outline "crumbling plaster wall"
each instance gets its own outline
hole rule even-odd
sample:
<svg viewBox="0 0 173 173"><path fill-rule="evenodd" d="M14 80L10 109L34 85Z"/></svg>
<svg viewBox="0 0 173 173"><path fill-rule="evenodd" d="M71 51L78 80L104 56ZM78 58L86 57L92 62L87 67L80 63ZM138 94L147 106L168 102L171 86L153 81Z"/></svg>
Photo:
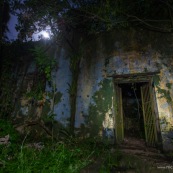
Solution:
<svg viewBox="0 0 173 173"><path fill-rule="evenodd" d="M173 53L172 49L173 43L172 35L168 35L140 30L136 31L133 30L129 31L116 31L111 33L107 33L93 39L86 44L84 55L81 64L81 71L78 83L78 89L76 119L76 128L83 127L88 127L88 130L83 131L88 134L88 136L96 135L113 137L113 131L115 120L114 121L113 102L113 83L112 78L107 77L114 74L129 74L161 71L158 75L154 77L157 104L163 145L164 149L172 149L173 129L173 77Z"/></svg>
<svg viewBox="0 0 173 173"><path fill-rule="evenodd" d="M75 125L76 131L79 135L86 136L96 136L114 138L115 116L114 107L114 86L112 78L107 76L115 74L128 74L150 72L161 71L154 79L160 126L164 148L167 149L172 147L173 131L173 53L173 42L172 35L144 31L142 30L124 30L122 31L116 31L109 33L101 34L91 37L91 39L83 39L80 67L80 72L78 80ZM70 115L70 96L68 92L69 86L72 80L72 74L70 70L70 54L65 48L61 47L54 51L54 56L58 64L58 68L52 72L52 80L53 84L51 87L47 84L43 102L44 102L43 106L37 105L35 113L39 116L48 116L53 113L55 119L61 124L68 126ZM25 117L34 110L28 100L23 99L20 108L17 112L17 116L21 117L21 113ZM51 112L53 101L53 96L55 100L53 111ZM34 72L32 65L30 68L30 73Z"/></svg>
<svg viewBox="0 0 173 173"><path fill-rule="evenodd" d="M31 131L37 126L42 126L46 127L49 132L50 129L50 133L52 128L58 131L58 128L64 127L68 127L69 123L70 115L70 100L68 90L69 86L68 86L71 82L72 75L70 69L70 59L69 54L65 48L53 46L49 51L49 58L54 58L56 62L56 68L52 72L51 80L46 82L46 86L45 91L41 91L41 98L35 98L35 96L28 96L28 93L32 91L33 83L36 87L40 81L34 80L37 71L34 59L28 66L25 76L24 75L18 78L18 83L17 91L20 91L19 99L16 103L16 107L13 114L17 129L19 131L24 134L25 128L30 127L30 123L35 125L31 125ZM44 130L43 129L37 131L39 136ZM22 85L19 85L22 81L23 79ZM44 47L49 46L48 44ZM53 124L53 120L55 120ZM59 134L54 134L57 135Z"/></svg>

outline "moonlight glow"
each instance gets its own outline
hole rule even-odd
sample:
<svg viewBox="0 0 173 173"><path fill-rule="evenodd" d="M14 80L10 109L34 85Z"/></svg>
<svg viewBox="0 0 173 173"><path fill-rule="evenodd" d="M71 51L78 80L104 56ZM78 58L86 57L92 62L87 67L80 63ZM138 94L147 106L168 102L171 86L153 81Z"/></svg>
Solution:
<svg viewBox="0 0 173 173"><path fill-rule="evenodd" d="M44 31L42 31L42 34L44 38L50 38L50 36L48 32Z"/></svg>
<svg viewBox="0 0 173 173"><path fill-rule="evenodd" d="M46 29L39 32L38 31L33 34L32 36L32 40L35 41L39 41L37 40L43 39L48 40L52 38L50 37L54 35L52 33L50 27L47 27Z"/></svg>

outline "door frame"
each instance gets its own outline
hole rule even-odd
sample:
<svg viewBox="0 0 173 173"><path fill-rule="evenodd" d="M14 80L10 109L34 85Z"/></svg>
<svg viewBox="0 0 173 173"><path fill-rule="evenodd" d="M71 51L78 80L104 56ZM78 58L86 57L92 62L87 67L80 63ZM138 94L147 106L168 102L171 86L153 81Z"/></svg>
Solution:
<svg viewBox="0 0 173 173"><path fill-rule="evenodd" d="M117 103L117 94L118 96L117 90L118 84L133 83L140 83L145 82L149 84L152 92L152 100L154 111L155 118L154 116L155 121L155 125L157 138L156 147L162 149L162 143L161 132L160 128L159 119L158 108L156 99L155 88L153 80L154 75L158 74L160 72L153 72L149 73L140 73L130 74L118 75L114 75L112 76L113 80L114 88L114 94L113 98L114 104L113 103L114 110L115 124L114 122L115 128L115 139L118 144L122 142L124 138L124 130L123 130L120 138L116 135L118 135L117 129L118 129L116 125L117 124L116 119L117 119L116 114L118 113L117 108L118 107ZM119 100L122 100L122 93L120 97ZM119 106L123 107L121 106L122 102ZM123 108L118 108L121 110ZM122 114L121 116L123 116ZM124 125L123 128L124 129Z"/></svg>

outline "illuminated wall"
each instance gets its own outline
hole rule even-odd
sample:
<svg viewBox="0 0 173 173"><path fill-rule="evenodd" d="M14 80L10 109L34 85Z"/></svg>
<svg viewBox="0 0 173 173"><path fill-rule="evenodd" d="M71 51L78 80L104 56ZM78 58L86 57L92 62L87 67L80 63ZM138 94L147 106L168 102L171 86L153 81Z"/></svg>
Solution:
<svg viewBox="0 0 173 173"><path fill-rule="evenodd" d="M85 137L95 137L108 138L114 141L115 113L113 109L114 86L113 81L110 75L123 74L144 73L160 71L154 78L157 105L162 139L164 149L173 149L172 143L173 135L173 44L172 36L158 33L148 32L141 30L136 31L132 30L127 31L116 31L109 33L105 33L91 39L83 38L83 43L81 48L79 44L79 48L81 53L80 69L77 84L76 108L75 125L76 134ZM54 119L63 126L68 127L71 114L69 87L74 76L70 70L70 51L63 47L58 47L54 52L54 56L58 64L58 68L52 72L52 78L55 85L55 89L47 84L46 90L43 101L44 105L36 108L38 117L53 115ZM17 113L18 118L21 115L25 117L30 114L31 107L27 101L23 98L20 109ZM54 103L53 112L51 112L53 101Z"/></svg>

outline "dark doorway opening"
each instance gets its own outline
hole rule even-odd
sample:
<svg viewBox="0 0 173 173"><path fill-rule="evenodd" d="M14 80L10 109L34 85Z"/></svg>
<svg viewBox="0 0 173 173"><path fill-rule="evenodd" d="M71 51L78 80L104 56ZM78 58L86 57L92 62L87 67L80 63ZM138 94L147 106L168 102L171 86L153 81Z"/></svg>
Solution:
<svg viewBox="0 0 173 173"><path fill-rule="evenodd" d="M134 74L118 75L114 76L114 92L115 94L114 98L115 116L115 127L116 143L119 144L126 142L126 138L131 138L127 141L133 141L135 138L135 143L139 141L143 141L148 146L155 147L159 145L160 139L160 129L159 125L158 116L157 103L155 99L155 87L153 81L153 74L139 74Z"/></svg>
<svg viewBox="0 0 173 173"><path fill-rule="evenodd" d="M145 82L141 82L139 83L128 83L118 84L122 91L122 109L124 130L124 135L125 139L130 138L141 139L145 139L144 121L143 116L142 102L141 93L141 86L145 85L147 83Z"/></svg>

